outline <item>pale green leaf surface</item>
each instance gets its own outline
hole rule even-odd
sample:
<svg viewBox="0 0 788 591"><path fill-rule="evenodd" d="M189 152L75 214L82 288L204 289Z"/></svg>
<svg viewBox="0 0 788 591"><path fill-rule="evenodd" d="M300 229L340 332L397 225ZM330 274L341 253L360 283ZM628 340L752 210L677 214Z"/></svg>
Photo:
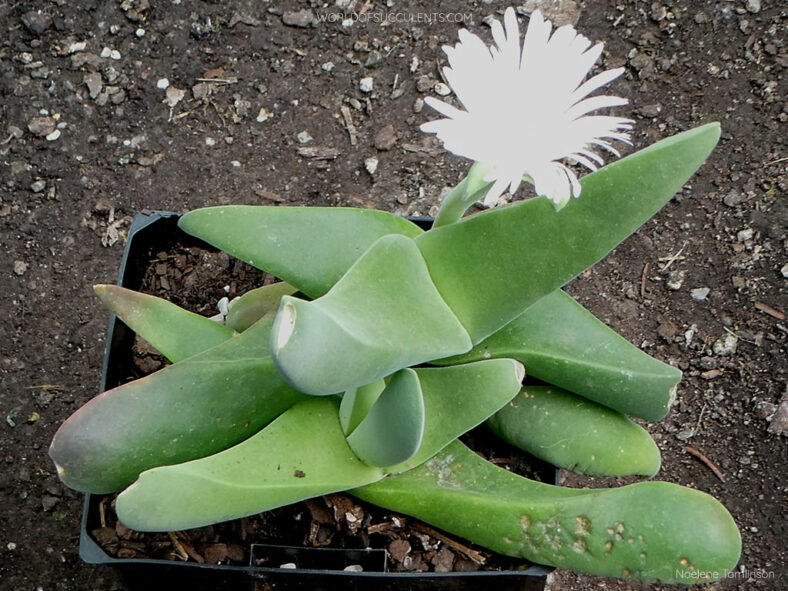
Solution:
<svg viewBox="0 0 788 591"><path fill-rule="evenodd" d="M406 461L414 455L421 445L424 433L425 419L424 401L419 378L414 370L407 368L393 374L385 387L366 415L347 438L347 442L361 460L373 466L388 466Z"/></svg>
<svg viewBox="0 0 788 591"><path fill-rule="evenodd" d="M136 333L147 341L171 361L176 362L208 349L225 341L235 334L233 329L218 323L210 319L188 311L166 300L113 285L95 285L94 290L105 305Z"/></svg>
<svg viewBox="0 0 788 591"><path fill-rule="evenodd" d="M470 350L471 344L467 334L435 289L420 253L412 239L399 235L388 235L380 239L360 258L325 296L309 302L286 296L282 300L271 335L272 353L278 369L289 383L302 392L315 395L335 394L382 378L404 367Z"/></svg>
<svg viewBox="0 0 788 591"><path fill-rule="evenodd" d="M672 582L691 582L697 573L716 572L719 579L736 566L741 550L741 540L735 523L725 508L714 498L704 493L665 482L646 482L613 489L568 489L535 482L492 465L457 441L418 468L351 491L353 495L387 509L409 515L497 552L541 563L600 575Z"/></svg>
<svg viewBox="0 0 788 591"><path fill-rule="evenodd" d="M653 476L658 472L661 462L659 449L646 431L622 414L553 386L525 386L521 392L487 421L487 426L504 440L555 466L586 475L613 476L637 475Z"/></svg>
<svg viewBox="0 0 788 591"><path fill-rule="evenodd" d="M294 287L285 282L278 282L251 290L230 302L225 320L226 325L239 332L244 331L265 315L271 313L275 313L278 308L281 297L285 295L291 295L297 291Z"/></svg>
<svg viewBox="0 0 788 591"><path fill-rule="evenodd" d="M219 206L190 211L180 218L179 227L188 233L194 235L240 259L281 278L312 298L319 297L328 291L362 254L380 237L391 234L413 237L423 232L419 227L407 220L384 211L334 207Z"/></svg>
<svg viewBox="0 0 788 591"><path fill-rule="evenodd" d="M215 455L191 462L148 470L118 497L116 507L119 518L127 526L138 531L170 531L198 527L254 514L316 496L344 490L379 480L384 472L360 461L347 444L338 420L336 401L331 398L312 398L291 408L266 428L242 443Z"/></svg>
<svg viewBox="0 0 788 591"><path fill-rule="evenodd" d="M457 223L441 227L417 236L415 240L424 255L431 276L440 293L468 331L476 344L510 322L542 297L555 290L598 261L657 212L685 183L711 152L720 135L719 124L708 124L663 140L582 178L582 195L557 213L549 199L539 198L470 216Z"/></svg>

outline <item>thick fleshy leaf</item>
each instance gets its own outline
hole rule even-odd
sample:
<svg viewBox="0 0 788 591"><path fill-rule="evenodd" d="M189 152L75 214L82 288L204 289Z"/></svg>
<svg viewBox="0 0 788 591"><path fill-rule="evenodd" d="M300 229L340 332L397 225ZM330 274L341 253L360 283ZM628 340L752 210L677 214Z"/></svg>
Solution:
<svg viewBox="0 0 788 591"><path fill-rule="evenodd" d="M391 510L407 514L495 551L542 563L608 576L687 583L706 577L721 578L737 564L741 549L740 535L731 516L719 502L705 493L664 482L647 482L611 489L568 489L531 481L490 464L457 441L415 470L350 491L360 498Z"/></svg>
<svg viewBox="0 0 788 591"><path fill-rule="evenodd" d="M387 472L395 473L409 470L427 460L459 436L480 424L508 402L518 393L524 374L523 366L519 362L509 359L497 359L443 368L419 368L415 370L418 375L424 397L425 430L422 444L414 456L402 463L388 468Z"/></svg>
<svg viewBox="0 0 788 591"><path fill-rule="evenodd" d="M510 323L480 343L467 353L435 363L442 365L449 363L466 363L470 361L499 357L516 358L526 366L528 374L621 412L651 420L658 420L666 415L675 397L677 384L681 377L681 371L655 359L631 344L601 322L563 291L557 290L543 298Z"/></svg>
<svg viewBox="0 0 788 591"><path fill-rule="evenodd" d="M557 213L549 199L539 198L471 216L457 223L441 227L420 235L415 239L425 258L432 279L445 300L477 343L509 323L542 297L565 284L581 272L598 261L657 212L685 183L711 152L720 135L719 124L708 124L661 141L584 177L582 181L582 195Z"/></svg>
<svg viewBox="0 0 788 591"><path fill-rule="evenodd" d="M349 390L344 393L340 404L339 415L341 426L346 436L350 435L369 412L386 386L385 380L381 379L370 384Z"/></svg>
<svg viewBox="0 0 788 591"><path fill-rule="evenodd" d="M210 319L188 311L166 300L113 285L95 285L94 290L104 304L126 324L170 360L175 362L189 357L225 341L235 334L233 329L218 323Z"/></svg>
<svg viewBox="0 0 788 591"><path fill-rule="evenodd" d="M659 449L646 431L622 414L573 394L551 386L526 386L517 396L489 419L486 424L504 440L556 466L582 474L606 476L642 475L653 476L658 472L661 462Z"/></svg>
<svg viewBox="0 0 788 591"><path fill-rule="evenodd" d="M382 470L361 462L346 443L337 415L337 402L331 398L312 398L291 408L262 431L242 443L215 455L191 462L147 470L117 498L116 507L120 520L127 526L138 531L170 531L197 527L253 514L316 496L344 490L379 480L383 475Z"/></svg>
<svg viewBox="0 0 788 591"><path fill-rule="evenodd" d="M294 287L285 282L279 282L251 290L230 302L225 322L227 326L239 332L246 330L266 314L276 312L281 298L285 295L291 295L297 291Z"/></svg>
<svg viewBox="0 0 788 591"><path fill-rule="evenodd" d="M382 236L396 234L413 237L423 232L415 224L387 212L352 208L239 206L221 206L199 209L185 214L179 221L179 227L238 258L281 278L312 298L322 296L372 244Z"/></svg>
<svg viewBox="0 0 788 591"><path fill-rule="evenodd" d="M57 467L60 478L69 487L85 492L102 493L117 491L128 485L144 470L157 466L182 462L212 454L249 437L305 396L289 387L280 377L268 353L268 339L271 323L270 316L243 333L211 349L165 368L151 375L100 394L72 415L60 428L53 439L49 453Z"/></svg>
<svg viewBox="0 0 788 591"><path fill-rule="evenodd" d="M404 462L413 456L420 447L424 433L425 413L422 389L417 375L414 370L407 368L394 373L369 412L347 438L347 442L360 459L370 465L383 467Z"/></svg>
<svg viewBox="0 0 788 591"><path fill-rule="evenodd" d="M419 250L411 239L400 235L389 235L380 239L360 258L325 296L310 302L286 296L282 300L271 335L271 350L278 369L289 383L302 392L315 395L335 394L383 378L400 369L426 361L467 351L472 346L467 334L434 288Z"/></svg>

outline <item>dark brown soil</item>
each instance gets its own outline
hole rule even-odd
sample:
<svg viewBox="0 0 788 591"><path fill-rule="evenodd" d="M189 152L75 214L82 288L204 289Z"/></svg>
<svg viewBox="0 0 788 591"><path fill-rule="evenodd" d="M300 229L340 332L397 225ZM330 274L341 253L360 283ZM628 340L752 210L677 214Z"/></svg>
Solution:
<svg viewBox="0 0 788 591"><path fill-rule="evenodd" d="M455 22L355 22L350 28L326 21L305 29L283 23L283 12L310 9L309 3L284 0L269 2L121 2L27 0L0 3L0 280L5 301L0 322L0 409L6 419L0 427L1 589L106 590L120 588L111 571L83 565L76 556L81 497L60 485L45 452L57 425L96 393L107 319L90 286L114 280L130 215L144 209L184 210L212 204L354 205L412 214L433 211L443 188L454 184L467 166L417 130L433 114L413 110L440 77L441 45L456 40ZM628 75L613 88L630 99L632 109L620 109L636 118L635 148L712 119L722 122L723 138L714 154L684 191L638 233L570 287L580 301L636 345L686 370L675 409L665 421L648 425L664 453L659 478L709 491L728 507L743 532L742 573L708 589L786 589L786 441L777 407L786 405L786 281L788 209L786 198L785 5L775 0L615 0L585 0L577 27L592 39L606 40L605 66L626 65ZM552 589L658 589L662 587L561 572L554 577ZM481 20L508 5L507 2L429 3L431 12L472 14L470 28L489 35ZM164 77L186 96L171 109L156 82ZM389 12L410 16L427 12L416 0L396 0ZM738 337L735 353L718 355L713 344L733 332ZM724 483L685 447L700 451L723 473ZM616 482L567 477L571 486L609 486ZM65 124L52 142L32 133L38 131ZM360 79L374 77L373 93L359 91ZM363 163L373 156L380 161L372 176ZM710 289L704 300L692 299L691 289ZM314 140L302 146L296 135L305 130ZM116 50L118 59L99 57L104 47ZM378 0L367 11L387 12ZM82 40L86 50L69 52ZM746 573L767 577L748 581Z"/></svg>

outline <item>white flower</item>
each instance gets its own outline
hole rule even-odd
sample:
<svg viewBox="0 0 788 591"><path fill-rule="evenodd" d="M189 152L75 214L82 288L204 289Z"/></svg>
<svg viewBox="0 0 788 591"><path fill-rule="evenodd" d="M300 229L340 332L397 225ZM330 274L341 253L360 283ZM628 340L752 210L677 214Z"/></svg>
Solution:
<svg viewBox="0 0 788 591"><path fill-rule="evenodd" d="M627 104L626 98L602 95L586 98L589 94L620 76L625 68L608 70L582 82L602 52L602 43L594 45L571 26L564 26L552 31L552 24L537 11L532 13L522 47L517 19L511 6L504 13L504 27L496 19L491 26L495 45L487 47L479 37L464 29L460 30L458 45L444 47L450 66L443 69L445 77L464 109L460 110L440 100L428 97L425 102L448 118L421 124L422 131L437 134L449 151L482 164L486 170L485 180L494 183L483 200L488 205L495 204L507 188L513 194L524 178L533 182L536 193L548 197L559 208L581 193L581 186L574 172L560 160L571 159L594 171L603 159L591 150L593 146L600 147L620 156L607 140L627 141L633 121L619 117L587 114L599 109Z"/></svg>

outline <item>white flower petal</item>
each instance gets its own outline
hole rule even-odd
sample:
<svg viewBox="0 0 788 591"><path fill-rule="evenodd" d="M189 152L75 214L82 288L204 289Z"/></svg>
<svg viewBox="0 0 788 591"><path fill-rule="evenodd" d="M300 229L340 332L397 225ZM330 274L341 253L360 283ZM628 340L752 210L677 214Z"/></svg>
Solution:
<svg viewBox="0 0 788 591"><path fill-rule="evenodd" d="M459 31L459 44L444 48L449 64L444 70L445 78L462 106L461 110L435 98L427 98L426 103L446 118L422 124L422 131L437 134L447 150L485 165L485 180L493 183L485 197L485 204L494 205L507 188L515 193L524 177L532 179L537 194L546 196L559 207L580 194L581 186L575 173L560 162L568 158L593 171L604 162L591 148L600 147L618 156L610 141L628 141L632 120L600 114L588 115L593 111L626 104L626 99L614 96L587 96L621 75L622 68L602 72L583 82L602 52L602 43L593 44L569 25L554 30L538 10L532 13L522 44L515 10L507 8L502 22L495 21L490 25L494 44L489 47L477 36L464 29Z"/></svg>

